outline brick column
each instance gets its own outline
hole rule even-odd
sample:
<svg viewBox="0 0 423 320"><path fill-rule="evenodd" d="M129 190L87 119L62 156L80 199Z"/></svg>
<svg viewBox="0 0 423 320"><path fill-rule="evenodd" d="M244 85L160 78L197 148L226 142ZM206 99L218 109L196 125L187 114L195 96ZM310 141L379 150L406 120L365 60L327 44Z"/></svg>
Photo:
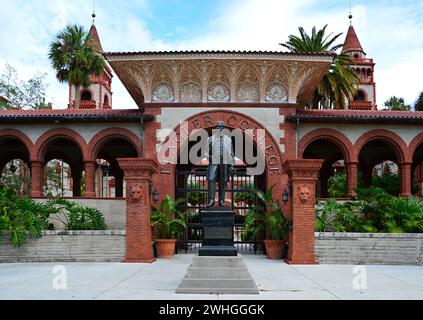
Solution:
<svg viewBox="0 0 423 320"><path fill-rule="evenodd" d="M409 162L401 162L399 165L400 174L401 178L401 187L400 196L405 197L410 197L411 195L411 163Z"/></svg>
<svg viewBox="0 0 423 320"><path fill-rule="evenodd" d="M84 197L90 198L94 198L96 197L95 188L95 170L96 162L94 161L86 161L84 162L85 174L85 190Z"/></svg>
<svg viewBox="0 0 423 320"><path fill-rule="evenodd" d="M121 158L117 159L120 167L124 172L126 187L126 252L124 262L150 263L155 261L152 249L152 244L151 225L150 218L151 212L149 190L149 181L154 173L158 172L158 164L154 159L136 158Z"/></svg>
<svg viewBox="0 0 423 320"><path fill-rule="evenodd" d="M31 189L30 196L33 197L42 197L43 195L42 189L43 185L43 169L44 165L43 162L39 161L32 161L30 162L31 166Z"/></svg>
<svg viewBox="0 0 423 320"><path fill-rule="evenodd" d="M356 196L355 190L357 187L358 166L358 162L347 162L345 163L347 174L347 196L351 196L352 197Z"/></svg>
<svg viewBox="0 0 423 320"><path fill-rule="evenodd" d="M289 236L289 251L287 263L292 264L317 264L315 259L314 246L315 210L315 192L318 173L323 163L323 160L307 159L302 160L286 160L283 165L284 171L288 174L292 192L290 201L291 219L292 226Z"/></svg>

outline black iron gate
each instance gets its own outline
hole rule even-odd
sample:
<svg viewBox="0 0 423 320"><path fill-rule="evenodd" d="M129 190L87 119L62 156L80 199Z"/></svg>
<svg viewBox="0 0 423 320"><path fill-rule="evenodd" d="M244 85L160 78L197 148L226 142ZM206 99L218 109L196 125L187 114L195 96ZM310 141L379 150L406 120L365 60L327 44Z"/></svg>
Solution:
<svg viewBox="0 0 423 320"><path fill-rule="evenodd" d="M201 245L202 239L202 225L200 219L200 211L205 209L208 201L207 186L207 166L192 167L184 166L178 166L176 173L175 185L176 198L181 198L185 201L180 205L178 209L189 213L186 221L187 227L184 233L183 238L178 240L177 248L178 252L185 251L197 251ZM251 190L254 188L263 190L265 184L262 176L247 175L246 167L234 168L230 179L225 198L225 205L230 206L235 211L234 242L239 252L250 253L262 252L262 241L258 239L253 240L247 237L245 226L245 216L249 208L257 202Z"/></svg>

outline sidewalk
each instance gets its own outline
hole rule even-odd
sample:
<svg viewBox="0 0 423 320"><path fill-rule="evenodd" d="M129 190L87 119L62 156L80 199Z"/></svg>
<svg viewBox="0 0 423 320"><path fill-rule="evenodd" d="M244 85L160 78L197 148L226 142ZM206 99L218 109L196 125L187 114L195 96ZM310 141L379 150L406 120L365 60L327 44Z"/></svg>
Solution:
<svg viewBox="0 0 423 320"><path fill-rule="evenodd" d="M238 299L278 299L282 300L299 299L423 299L423 267L415 266L364 266L367 273L367 290L357 290L353 289L353 279L358 274L352 274L355 266L339 265L294 266L285 264L280 260L269 260L261 255L243 255L244 260L260 291L259 295L178 295L174 292L184 276L193 256L181 254L170 260L160 259L152 264L90 263L0 264L0 299L156 299L160 300L187 299L211 299L215 300ZM55 290L52 285L57 274L53 273L53 268L58 265L66 266L67 290Z"/></svg>

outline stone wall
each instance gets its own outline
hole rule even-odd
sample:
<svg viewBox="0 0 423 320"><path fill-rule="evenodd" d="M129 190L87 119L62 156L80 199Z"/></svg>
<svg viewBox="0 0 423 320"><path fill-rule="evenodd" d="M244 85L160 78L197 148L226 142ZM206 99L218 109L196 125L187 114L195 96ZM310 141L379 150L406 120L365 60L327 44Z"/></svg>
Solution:
<svg viewBox="0 0 423 320"><path fill-rule="evenodd" d="M33 262L119 262L124 258L125 252L125 231L111 230L105 231L44 231L44 235L40 238L35 239L28 237L25 243L20 248L13 248L9 241L9 232L4 232L3 237L0 237L0 263Z"/></svg>
<svg viewBox="0 0 423 320"><path fill-rule="evenodd" d="M377 264L400 265L423 265L423 251L422 247L423 239L423 234L401 234L369 233L315 233L315 247L316 259L322 264Z"/></svg>
<svg viewBox="0 0 423 320"><path fill-rule="evenodd" d="M67 200L69 200L80 204L84 206L96 208L103 213L108 230L125 230L126 224L126 199L97 199L71 198ZM64 229L64 225L56 220L51 219L50 223L54 223L56 229ZM32 198L36 201L45 202L49 199L43 198Z"/></svg>

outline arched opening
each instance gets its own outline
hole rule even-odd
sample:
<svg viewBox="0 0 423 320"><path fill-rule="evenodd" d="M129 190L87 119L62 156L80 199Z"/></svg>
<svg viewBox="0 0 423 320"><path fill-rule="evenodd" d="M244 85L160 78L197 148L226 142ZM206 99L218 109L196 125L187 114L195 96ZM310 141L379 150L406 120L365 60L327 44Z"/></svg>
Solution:
<svg viewBox="0 0 423 320"><path fill-rule="evenodd" d="M88 101L92 100L92 95L90 91L88 90L84 90L83 92L82 90L81 96L81 100L84 101Z"/></svg>
<svg viewBox="0 0 423 320"><path fill-rule="evenodd" d="M324 161L321 169L319 173L318 182L316 185L316 195L321 198L325 198L329 197L334 198L345 198L347 195L346 174L345 169L345 157L343 152L337 144L327 139L317 139L308 144L303 153L303 159L323 159Z"/></svg>
<svg viewBox="0 0 423 320"><path fill-rule="evenodd" d="M376 139L367 142L361 149L359 155L359 168L362 182L359 178L359 187L378 187L393 195L398 196L401 191L401 177L398 168L399 163L401 159L393 144L386 140Z"/></svg>
<svg viewBox="0 0 423 320"><path fill-rule="evenodd" d="M123 179L124 175L122 169L118 166L117 158L136 158L139 156L136 147L128 140L121 137L113 137L107 137L99 144L96 155L95 153L96 165L96 169L95 188L97 197L102 197L106 198L115 197L124 197L125 193Z"/></svg>
<svg viewBox="0 0 423 320"><path fill-rule="evenodd" d="M257 201L251 192L253 188L266 192L266 171L256 175L250 173L247 169L255 165L248 165L246 161L246 143L252 143L254 156L261 157L255 142L248 136L244 134L241 130L236 129L236 138L232 137L232 143L234 151L235 161L234 170L230 175L229 180L226 186L225 201L225 205L231 207L235 212L234 241L238 243L248 243L259 240L260 236L256 239L252 240L247 233L245 227L245 216L247 212ZM179 243L185 251L189 248L195 249L202 239L202 228L199 214L201 210L205 209L208 202L208 181L207 174L209 162L207 156L201 154L201 148L197 148L197 160L193 164L189 158L188 163L183 163L179 156L175 172L175 199L185 199L178 209L191 213L187 219L187 227L183 237ZM179 154L189 154L194 147L197 147L201 140L195 140L183 145ZM234 146L239 146L235 139L242 139L243 148ZM206 129L209 136L212 134L212 128ZM214 195L216 204L218 200L218 191Z"/></svg>
<svg viewBox="0 0 423 320"><path fill-rule="evenodd" d="M29 156L29 152L25 144L17 138L11 137L7 137L0 139L0 171L1 177L0 181L4 186L12 188L16 191L18 195L25 196L29 195L31 182L30 175Z"/></svg>
<svg viewBox="0 0 423 320"><path fill-rule="evenodd" d="M366 101L366 96L364 92L365 91L360 90L357 90L357 91L354 97L354 101Z"/></svg>
<svg viewBox="0 0 423 320"><path fill-rule="evenodd" d="M44 164L44 177L43 192L45 196L53 196L76 197L81 196L84 192L84 185L83 181L84 177L83 158L82 152L78 144L69 138L63 137L58 137L52 139L44 146L42 160Z"/></svg>

